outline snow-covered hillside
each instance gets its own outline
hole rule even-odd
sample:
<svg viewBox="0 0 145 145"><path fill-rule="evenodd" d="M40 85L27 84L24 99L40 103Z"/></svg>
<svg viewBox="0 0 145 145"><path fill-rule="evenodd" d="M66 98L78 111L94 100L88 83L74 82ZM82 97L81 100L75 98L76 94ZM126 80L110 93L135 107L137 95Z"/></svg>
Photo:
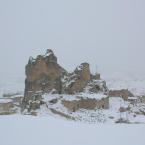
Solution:
<svg viewBox="0 0 145 145"><path fill-rule="evenodd" d="M51 117L37 117L25 116L17 115L14 115L10 116L0 116L0 144L3 145L117 145L144 145L145 143L144 138L145 130L145 126L143 125L106 125L98 124L94 125L71 122L70 122L56 118Z"/></svg>
<svg viewBox="0 0 145 145"><path fill-rule="evenodd" d="M105 79L106 80L108 88L111 90L127 89L128 89L133 93L136 95L145 95L145 75L132 75L124 74L124 75L120 73L114 73L116 74L109 76L105 76L104 74L103 79Z"/></svg>
<svg viewBox="0 0 145 145"><path fill-rule="evenodd" d="M122 123L135 124L144 124L145 122L145 116L141 111L145 112L145 104L139 103L137 105L133 105L129 102L128 101L124 101L122 98L116 97L110 97L109 100L109 109L97 109L92 110L80 108L80 109L75 111L75 112L72 111L67 109L62 103L62 100L77 100L77 98L73 95L61 95L61 99L59 95L55 95L49 94L43 96L46 104L42 105L40 110L36 110L37 115L41 117L42 116L48 116L46 117L52 116L58 118L64 118L69 120L73 120L76 122L80 122L92 124L102 123L107 124L113 124L117 122L118 120L123 119ZM57 102L53 103L52 104L51 100L54 100L57 99ZM120 112L120 108L126 109L126 111L124 111ZM89 94L87 94L88 96L89 98Z"/></svg>
<svg viewBox="0 0 145 145"><path fill-rule="evenodd" d="M82 109L75 112L76 113L72 112L70 113L58 100L58 103L53 105L48 103L48 104L51 109L56 109L54 110L59 111L74 118L79 122L91 123L92 124L100 122L109 123L113 123L119 119L120 117L123 118L127 119L132 123L145 123L145 117L143 114L137 115L136 116L136 112L140 112L140 108L141 110L143 109L144 111L145 106L141 104L138 104L138 106L132 106L131 108L131 112L120 113L118 108L122 107L126 108L129 106L130 108L129 102L124 101L119 98L110 98L109 100L110 106L109 110L99 110L101 111L95 110L88 110ZM115 75L111 77L103 77L107 82L107 86L111 89L122 89L127 88L137 95L140 95L145 94L145 78L140 76L141 77L133 77L129 76L123 77L125 76L120 77L120 76ZM3 94L11 93L15 93L19 92L23 93L24 87L24 79L25 78L12 75L14 76L9 75L11 76L5 77L3 78L0 83L0 96L1 98ZM49 118L51 116L55 117L60 118L60 116L55 114L55 116L49 109L44 106L42 106L41 109L38 114L39 117L45 116ZM49 101L54 98L59 98L59 95L49 96L49 95L45 97L45 101ZM88 94L82 94L91 98L95 96L92 94L88 96ZM65 96L64 97L70 100L75 97ZM61 119L63 118L62 116Z"/></svg>
<svg viewBox="0 0 145 145"><path fill-rule="evenodd" d="M136 76L126 75L122 75L119 73L109 76L106 75L102 73L103 74L102 77L107 83L107 87L110 89L114 90L115 89L128 89L132 92L137 95L144 95L145 93L145 76ZM18 92L23 93L24 89L24 85L25 77L24 75L17 75L19 76L13 75L6 76L3 74L0 75L3 76L0 81L0 96L1 98L3 94L8 93L14 93Z"/></svg>

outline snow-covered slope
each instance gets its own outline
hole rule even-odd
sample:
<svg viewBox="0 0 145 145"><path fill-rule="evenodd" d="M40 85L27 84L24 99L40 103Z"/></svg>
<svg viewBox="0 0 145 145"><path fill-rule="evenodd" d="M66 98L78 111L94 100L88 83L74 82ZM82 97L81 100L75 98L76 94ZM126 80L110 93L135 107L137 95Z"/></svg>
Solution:
<svg viewBox="0 0 145 145"><path fill-rule="evenodd" d="M72 112L68 111L58 100L58 103L53 105L49 104L48 104L50 108L54 109L72 117L75 117L78 121L90 123L95 123L102 122L109 123L113 123L120 118L120 114L119 109L121 107L125 107L125 108L129 106L129 102L125 102L123 101L119 98L111 98L109 99L110 105L110 109L108 110L99 110L101 111L95 110L87 110L83 109L79 110L76 112ZM107 82L107 86L111 89L123 89L127 88L137 95L140 95L145 94L145 78L141 76L139 77L123 76L115 75L111 77L103 77ZM0 96L1 98L3 93L10 93L23 92L24 88L24 79L25 78L12 75L11 75L7 77L3 77L3 78L0 82ZM144 123L145 121L145 116L141 114L137 115L133 112L140 112L139 110L145 108L145 105L139 104L138 105L138 106L133 107L132 105L131 110L131 112L125 113L121 113L121 117L124 118L128 118L130 122L135 123ZM61 116L52 114L47 108L43 107L42 106L42 110L39 112L39 116L46 116L49 118L51 115L60 118L60 117ZM45 101L49 101L53 99L61 97L58 95L53 95L49 96L49 95L45 97ZM101 97L99 95L89 94L81 94L84 96L91 98ZM73 96L65 95L65 99L70 100L77 99Z"/></svg>
<svg viewBox="0 0 145 145"><path fill-rule="evenodd" d="M119 74L114 74L114 75L107 77L109 76L104 76L103 79L105 79L107 83L108 88L112 90L127 89L131 90L130 91L136 95L145 95L145 74L144 76L142 75L138 76L132 75L125 74L127 75Z"/></svg>
<svg viewBox="0 0 145 145"><path fill-rule="evenodd" d="M102 123L109 124L113 124L121 118L129 123L137 124L139 123L144 124L145 122L145 115L144 115L141 113L139 113L141 109L144 113L145 111L145 104L140 103L134 106L130 102L126 101L125 102L122 98L116 97L112 97L110 98L109 99L109 109L103 110L105 109L97 109L93 110L79 109L78 111L74 112L72 112L63 106L61 102L59 100L56 104L52 104L48 102L47 101L47 105L49 108L55 109L56 111L64 113L66 115L67 115L72 118L75 118L76 121L83 122L91 124ZM37 114L40 116L44 116L51 115L56 117L56 116L60 118L61 117L62 119L61 115L57 115L53 114L44 106L42 106L41 111ZM119 111L120 108L130 108L128 111L122 112ZM74 98L74 96L68 97L63 96L63 98L67 99L68 98ZM44 97L46 98L45 99L48 100L47 98L52 98L48 95Z"/></svg>
<svg viewBox="0 0 145 145"><path fill-rule="evenodd" d="M50 116L51 117L34 117L28 116L13 115L9 116L0 116L0 144L3 145L117 145L144 145L145 143L144 138L145 130L145 126L143 125L105 125L99 124L93 125L85 124L70 122L63 120L57 119Z"/></svg>

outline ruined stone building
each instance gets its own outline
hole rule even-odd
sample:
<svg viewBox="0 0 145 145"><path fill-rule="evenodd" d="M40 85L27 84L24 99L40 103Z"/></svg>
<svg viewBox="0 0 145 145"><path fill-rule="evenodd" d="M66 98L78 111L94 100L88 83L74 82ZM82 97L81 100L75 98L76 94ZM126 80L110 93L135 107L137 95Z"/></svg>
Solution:
<svg viewBox="0 0 145 145"><path fill-rule="evenodd" d="M83 63L75 69L73 73L68 73L65 69L58 64L57 59L52 50L48 49L45 55L38 55L36 59L35 59L31 57L30 58L27 65L26 66L26 73L25 88L25 92L23 102L23 108L24 108L29 104L29 100L35 100L42 98L38 95L41 95L45 93L58 94L74 94L82 92L96 93L100 93L100 92L104 94L108 92L107 86L105 81L101 80L100 75L101 74L96 73L95 75L91 74L89 64L85 62L86 63Z"/></svg>

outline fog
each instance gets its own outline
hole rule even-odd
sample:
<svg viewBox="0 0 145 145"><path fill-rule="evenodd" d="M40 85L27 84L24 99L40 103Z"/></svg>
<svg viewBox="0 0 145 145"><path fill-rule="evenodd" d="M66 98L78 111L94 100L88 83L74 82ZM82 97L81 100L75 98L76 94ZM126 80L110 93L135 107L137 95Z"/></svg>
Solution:
<svg viewBox="0 0 145 145"><path fill-rule="evenodd" d="M0 66L1 80L4 75L14 74L16 76L24 76L25 66L30 55L35 57L38 54L43 54L47 48L53 49L57 57L60 64L68 70L71 71L79 64L83 62L89 62L93 71L97 70L105 74L113 74L117 72L140 75L145 73L145 69L144 65L145 59L145 0L70 0L5 0L0 0Z"/></svg>

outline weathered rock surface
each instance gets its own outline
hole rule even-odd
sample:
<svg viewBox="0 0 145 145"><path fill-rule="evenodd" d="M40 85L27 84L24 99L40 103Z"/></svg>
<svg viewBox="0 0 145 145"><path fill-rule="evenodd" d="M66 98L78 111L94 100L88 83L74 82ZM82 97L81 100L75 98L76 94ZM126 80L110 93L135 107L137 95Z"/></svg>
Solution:
<svg viewBox="0 0 145 145"><path fill-rule="evenodd" d="M91 74L91 80L101 80L101 77L99 73L94 74L96 75Z"/></svg>
<svg viewBox="0 0 145 145"><path fill-rule="evenodd" d="M61 77L66 73L68 73L57 63L57 59L56 57L52 51L53 50L47 50L47 52L44 56L40 55L34 60L33 58L29 59L29 61L26 67L26 73L25 90L25 96L30 96L35 93L41 91L48 93L54 90L58 93L61 93Z"/></svg>
<svg viewBox="0 0 145 145"><path fill-rule="evenodd" d="M103 80L95 80L91 79L88 83L86 87L84 88L84 92L88 93L86 92L93 93L102 93L102 92L107 95L109 90L108 89L105 81Z"/></svg>
<svg viewBox="0 0 145 145"><path fill-rule="evenodd" d="M110 96L108 97L120 97L124 99L124 100L128 100L129 97L134 97L134 95L127 89L123 89L121 90L110 90L108 95Z"/></svg>
<svg viewBox="0 0 145 145"><path fill-rule="evenodd" d="M24 98L22 104L22 108L39 108L37 106L39 106L38 104L36 105L36 101L34 104L34 102L30 105L30 100L33 100L34 97L39 94L39 95L45 93L56 93L60 94L62 90L62 86L61 77L62 77L66 74L67 74L66 70L61 67L57 62L57 58L54 54L52 50L48 49L45 55L38 55L36 59L35 59L31 57L30 58L27 65L26 66L26 74L25 87L25 91ZM29 105L29 107L27 107L25 106ZM31 107L30 106L34 106L36 107Z"/></svg>
<svg viewBox="0 0 145 145"><path fill-rule="evenodd" d="M140 99L141 102L145 104L145 96L141 96Z"/></svg>
<svg viewBox="0 0 145 145"><path fill-rule="evenodd" d="M91 78L89 77L91 77L89 65L88 63L83 63L78 67L77 67L73 73L68 76L68 80L64 83L64 92L68 93L69 94L75 94L75 93L83 91L83 90L87 85L87 84L90 80Z"/></svg>
<svg viewBox="0 0 145 145"><path fill-rule="evenodd" d="M0 99L0 115L4 115L13 114L14 112L13 107L14 109L14 105L12 100L10 99Z"/></svg>
<svg viewBox="0 0 145 145"><path fill-rule="evenodd" d="M8 94L2 95L5 97L1 98L0 99L0 115L6 115L11 114L20 113L20 109L22 104L23 95L22 95L15 93L11 93L13 94Z"/></svg>
<svg viewBox="0 0 145 145"><path fill-rule="evenodd" d="M65 100L62 101L63 105L71 111L75 112L76 111L80 109L84 109L93 110L98 108L99 109L109 109L109 98L107 97L108 98L103 98L99 100L95 99L87 98L81 98L78 100L69 101Z"/></svg>
<svg viewBox="0 0 145 145"><path fill-rule="evenodd" d="M94 75L91 74L89 64L87 63L83 63L74 70L74 72L70 73L69 73L57 63L57 58L54 54L52 50L48 49L45 55L38 55L36 59L30 57L28 64L26 66L26 74L25 87L25 91L24 98L22 104L22 110L26 109L30 110L34 110L40 108L42 101L38 96L40 95L40 96L45 93L58 94L74 94L87 91L87 92L94 93L106 93L108 90L106 84L106 82L100 79L100 74L97 73Z"/></svg>

